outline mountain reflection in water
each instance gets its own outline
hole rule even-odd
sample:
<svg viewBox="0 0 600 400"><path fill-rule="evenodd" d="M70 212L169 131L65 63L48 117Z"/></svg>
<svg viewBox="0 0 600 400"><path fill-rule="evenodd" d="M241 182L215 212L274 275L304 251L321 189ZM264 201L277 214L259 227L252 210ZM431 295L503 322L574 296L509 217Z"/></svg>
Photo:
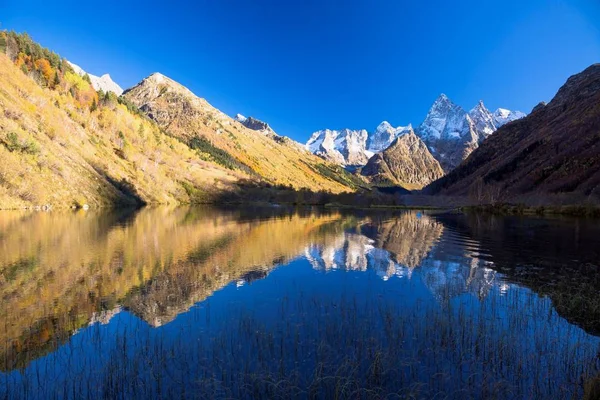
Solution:
<svg viewBox="0 0 600 400"><path fill-rule="evenodd" d="M157 208L112 212L0 213L0 315L5 324L0 325L0 394L15 398L38 398L267 397L366 398L389 395L429 397L438 393L450 398L483 398L494 395L527 398L532 395L566 398L583 394L599 370L600 317L598 269L600 229L591 221L444 214L294 210L282 208L219 210L197 207Z"/></svg>

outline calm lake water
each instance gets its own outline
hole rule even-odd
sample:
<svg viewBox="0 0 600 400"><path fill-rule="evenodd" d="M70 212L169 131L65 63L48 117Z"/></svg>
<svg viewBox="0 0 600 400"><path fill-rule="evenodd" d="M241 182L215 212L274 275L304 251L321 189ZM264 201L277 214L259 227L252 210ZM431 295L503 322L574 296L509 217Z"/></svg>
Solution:
<svg viewBox="0 0 600 400"><path fill-rule="evenodd" d="M0 212L0 399L175 398L451 398L573 399L592 393L600 375L600 223L592 220L504 217L416 212L346 212L285 208L220 210L182 207L106 212Z"/></svg>

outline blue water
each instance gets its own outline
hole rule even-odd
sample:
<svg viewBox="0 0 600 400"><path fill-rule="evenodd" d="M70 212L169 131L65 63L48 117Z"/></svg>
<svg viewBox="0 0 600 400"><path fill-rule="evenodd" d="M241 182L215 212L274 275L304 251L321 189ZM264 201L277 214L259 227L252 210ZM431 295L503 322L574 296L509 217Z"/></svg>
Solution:
<svg viewBox="0 0 600 400"><path fill-rule="evenodd" d="M574 314L559 313L553 303L554 294L545 293L536 283L546 288L555 281L544 282L545 277L557 275L555 269L569 267L570 289L584 291L591 280L577 275L576 267L594 255L593 250L573 261L573 254L583 252L589 244L588 228L593 233L593 224L571 221L545 221L539 247L549 246L547 233L570 234L570 228L587 234L573 246L563 243L565 258L538 253L535 246L519 249L520 225L529 239L535 242L537 220L495 220L484 233L478 221L479 234L470 233L468 219L418 213L363 215L305 213L292 221L287 214L251 219L235 214L211 210L200 213L191 227L200 229L199 242L208 241L205 221L233 224L241 233L225 230L226 240L209 241L214 245L184 269L170 261L160 265L144 253L117 251L139 270L139 282L119 296L116 289L76 319L84 322L67 327L48 303L45 315L58 327L45 343L46 351L35 352L35 340L20 339L31 348L10 353L11 358L24 361L0 373L0 395L9 398L400 398L575 398L583 396L587 386L600 372L600 342L593 324L583 322ZM152 210L109 228L106 235L122 234L123 248L148 245L148 238L160 236L160 232L127 241L137 225L152 217ZM539 276L527 275L527 281L508 267L522 265L529 265ZM136 254L146 262L157 263L149 277L133 258ZM194 303L194 290L203 290L202 284L212 288L204 299ZM114 281L103 281L103 286L120 287L123 272L110 275ZM279 253L263 255L265 248L278 243L288 243ZM170 258L176 258L178 242L164 247ZM44 260L44 245L38 242L34 252ZM197 274L197 268L213 271L213 275ZM508 237L498 227L511 226ZM217 277L226 284L212 286ZM166 221L162 214L154 222Z"/></svg>

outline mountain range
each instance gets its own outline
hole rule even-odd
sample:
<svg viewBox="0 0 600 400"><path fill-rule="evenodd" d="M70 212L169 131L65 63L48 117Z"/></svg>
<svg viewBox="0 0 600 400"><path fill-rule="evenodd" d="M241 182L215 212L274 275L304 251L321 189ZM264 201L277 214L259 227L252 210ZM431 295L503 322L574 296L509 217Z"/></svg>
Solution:
<svg viewBox="0 0 600 400"><path fill-rule="evenodd" d="M425 188L425 192L490 203L553 194L576 204L598 198L600 182L599 116L600 66L596 64L569 79L549 104L541 103L529 114L500 108L491 113L481 101L468 112L442 94L434 102L423 122L414 128L411 124L395 127L385 120L374 131L345 129L316 131L304 146L274 131L267 122L238 114L233 119L179 83L157 72L124 91L106 74L98 78L40 45L26 35L0 31L0 156L4 163L0 171L0 209L56 205L70 206L161 203L196 203L234 201L259 201L321 204L338 201L369 205L383 201L396 205L397 197L384 195L381 186L396 186L413 191Z"/></svg>
<svg viewBox="0 0 600 400"><path fill-rule="evenodd" d="M414 131L411 125L394 127L385 120L373 131L344 129L340 130L323 130L314 132L306 144L308 150L321 157L344 166L364 166L374 154L384 151L398 138L413 131L424 142L434 158L440 163L445 172L449 172L459 164L486 138L505 124L524 117L525 113L500 108L491 113L481 101L468 112L453 103L446 95L441 94L432 105L424 121Z"/></svg>

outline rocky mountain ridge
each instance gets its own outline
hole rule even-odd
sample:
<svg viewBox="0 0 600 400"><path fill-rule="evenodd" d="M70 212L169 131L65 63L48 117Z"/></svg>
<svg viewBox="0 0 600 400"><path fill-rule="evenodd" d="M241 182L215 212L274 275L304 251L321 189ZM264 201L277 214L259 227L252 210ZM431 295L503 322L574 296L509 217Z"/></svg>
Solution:
<svg viewBox="0 0 600 400"><path fill-rule="evenodd" d="M277 135L269 125L269 124L265 122L250 116L251 117L246 117L240 114L236 114L234 119L239 122L246 127L253 130L263 132L261 133Z"/></svg>

